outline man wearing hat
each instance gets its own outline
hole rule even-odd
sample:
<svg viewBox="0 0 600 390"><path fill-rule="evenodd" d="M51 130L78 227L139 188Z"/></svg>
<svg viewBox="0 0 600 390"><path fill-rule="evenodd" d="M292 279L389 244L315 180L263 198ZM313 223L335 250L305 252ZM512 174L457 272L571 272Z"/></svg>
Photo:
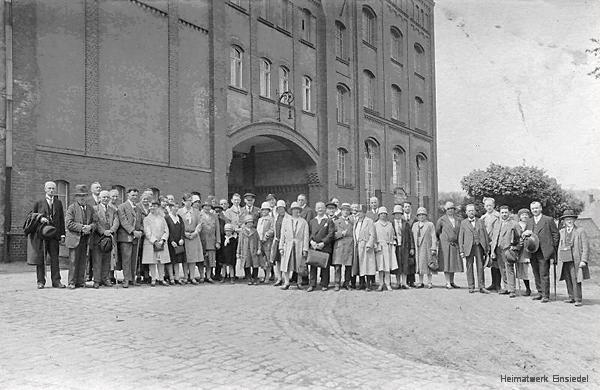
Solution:
<svg viewBox="0 0 600 390"><path fill-rule="evenodd" d="M270 202L263 202L261 206L261 216L258 221L257 226L257 231L259 236L261 255L260 263L265 273L264 280L261 280L261 283L267 282L271 277L272 268L271 255L271 249L274 237L274 222L271 212L272 212Z"/></svg>
<svg viewBox="0 0 600 390"><path fill-rule="evenodd" d="M393 226L396 239L396 255L398 264L398 268L396 272L396 276L398 284L397 288L408 289L407 282L407 276L410 271L410 259L414 262L415 246L411 223L407 221L403 218L404 210L402 205L395 205L392 211L393 217L392 226Z"/></svg>
<svg viewBox="0 0 600 390"><path fill-rule="evenodd" d="M282 272L280 267L281 263L281 254L279 249L279 245L281 241L282 229L283 225L287 223L291 220L291 216L286 213L286 204L284 200L277 200L275 209L276 215L274 219L274 236L271 248L271 260L273 264L275 279L274 286L280 286L283 282Z"/></svg>
<svg viewBox="0 0 600 390"><path fill-rule="evenodd" d="M136 267L141 238L143 233L139 228L138 221L141 217L136 207L136 203L138 199L139 191L134 188L127 189L127 200L118 206L119 226L117 233L117 241L122 262L123 276L123 287L128 288L130 283L135 282Z"/></svg>
<svg viewBox="0 0 600 390"><path fill-rule="evenodd" d="M46 265L44 262L45 255L49 256L50 264L52 286L56 288L64 288L65 286L61 281L59 262L59 246L61 241L65 240L65 225L63 205L56 195L56 183L49 181L44 184L45 197L34 204L32 212L42 214L41 222L46 224L55 228L55 233L43 238L43 254L39 257L40 261L36 262L36 269L38 288L43 288L46 282Z"/></svg>
<svg viewBox="0 0 600 390"><path fill-rule="evenodd" d="M244 200L245 204L241 211L240 218L243 220L246 215L251 215L256 224L260 216L260 209L254 205L256 199L256 195L253 193L244 193Z"/></svg>
<svg viewBox="0 0 600 390"><path fill-rule="evenodd" d="M417 221L416 217L412 213L413 210L411 201L405 200L402 205L404 213L403 218L408 224L412 233L412 226ZM415 282L416 262L413 255L413 258L409 262L408 273L406 278L407 280L406 282L409 287L415 287Z"/></svg>
<svg viewBox="0 0 600 390"><path fill-rule="evenodd" d="M308 224L305 219L300 216L302 208L297 202L293 202L290 207L291 218L283 218L281 230L281 238L279 242L279 249L281 257L281 270L285 284L280 289L287 290L290 286L291 276L295 272L301 276L306 273L306 259L309 247L309 229ZM297 280L297 288L301 290L301 280ZM281 207L278 207L279 212Z"/></svg>
<svg viewBox="0 0 600 390"><path fill-rule="evenodd" d="M467 218L463 219L461 223L458 241L459 253L462 259L466 260L468 286L470 294L475 292L475 285L473 265L475 264L477 272L477 283L480 293L489 294L489 290L484 287L484 257L489 253L489 247L488 234L484 224L481 219L477 218L474 204L470 204L466 206Z"/></svg>
<svg viewBox="0 0 600 390"><path fill-rule="evenodd" d="M460 229L461 220L455 216L455 206L453 202L447 201L444 207L446 214L439 218L436 225L436 233L438 237L440 250L439 257L440 262L439 267L444 273L447 289L459 288L454 282L454 277L456 272L463 272L463 262L459 255L458 244L458 237Z"/></svg>
<svg viewBox="0 0 600 390"><path fill-rule="evenodd" d="M340 287L342 287L349 291L352 277L353 242L353 222L350 216L351 210L349 202L341 204L341 215L334 220L335 232L334 238L335 240L333 251L332 264L335 268L334 287L335 291L339 291ZM342 268L344 268L344 283L341 285Z"/></svg>
<svg viewBox="0 0 600 390"><path fill-rule="evenodd" d="M66 228L67 228L66 235L65 244L69 251L69 267L68 286L71 290L77 287L85 287L85 274L88 256L88 242L91 234L95 231L98 217L94 209L87 204L87 198L89 194L86 185L75 185L75 202L68 207L65 218Z"/></svg>
<svg viewBox="0 0 600 390"><path fill-rule="evenodd" d="M221 238L220 225L217 216L212 212L213 208L212 203L206 200L203 204L200 214L200 226L201 224L200 237L204 253L204 261L200 268L200 275L201 281L204 276L204 281L211 283L214 282L211 275L214 274L216 266L216 251L220 248L221 242Z"/></svg>
<svg viewBox="0 0 600 390"><path fill-rule="evenodd" d="M111 257L111 250L106 251L105 242L112 242L113 235L116 233L119 226L119 221L117 212L114 208L109 207L110 195L109 191L103 190L99 193L100 203L93 207L98 217L98 222L96 226L96 231L91 235L90 242L90 249L93 268L93 274L94 288L98 288L102 284L108 287L112 286L109 273Z"/></svg>
<svg viewBox="0 0 600 390"><path fill-rule="evenodd" d="M560 236L558 250L558 265L556 275L560 275L560 280L565 280L566 285L569 297L564 303L573 303L577 306L582 306L582 281L590 278L590 274L588 266L589 254L589 244L587 236L584 230L575 226L575 221L577 217L573 210L565 210L561 218L565 226L559 232Z"/></svg>
<svg viewBox="0 0 600 390"><path fill-rule="evenodd" d="M310 245L311 249L329 254L329 258L326 266L321 268L320 275L321 280L320 284L323 291L328 289L330 273L331 256L333 248L333 244L335 232L335 227L333 221L326 215L326 205L322 202L317 202L315 206L315 210L317 214L309 223L310 241ZM309 287L306 292L311 292L316 288L317 272L317 266L309 265ZM335 204L327 204L331 207L335 207Z"/></svg>
<svg viewBox="0 0 600 390"><path fill-rule="evenodd" d="M542 206L539 201L535 201L530 204L530 209L533 215L527 225L527 231L534 233L539 237L539 247L537 251L531 254L531 265L534 276L538 294L532 298L535 300L539 300L543 303L549 302L550 286L550 261L556 262L556 256L555 249L558 245L560 236L558 228L554 221L551 217L542 214Z"/></svg>
<svg viewBox="0 0 600 390"><path fill-rule="evenodd" d="M225 237L225 224L229 222L223 211L228 207L228 203L226 199L221 199L218 204L215 205L213 209L218 222L219 222L221 247L216 251L216 259L215 278L220 280L221 276L221 262L222 254L221 250Z"/></svg>

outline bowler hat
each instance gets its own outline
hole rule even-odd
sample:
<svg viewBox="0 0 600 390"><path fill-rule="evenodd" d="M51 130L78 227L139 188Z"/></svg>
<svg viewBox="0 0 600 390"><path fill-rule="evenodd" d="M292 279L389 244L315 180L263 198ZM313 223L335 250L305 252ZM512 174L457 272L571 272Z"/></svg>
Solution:
<svg viewBox="0 0 600 390"><path fill-rule="evenodd" d="M404 212L402 205L398 205L398 204L394 206L392 214L403 214Z"/></svg>
<svg viewBox="0 0 600 390"><path fill-rule="evenodd" d="M88 190L87 185L83 184L79 184L75 186L75 189L74 196L86 196L89 194Z"/></svg>
<svg viewBox="0 0 600 390"><path fill-rule="evenodd" d="M56 234L57 230L54 226L50 225L47 225L43 226L40 233L43 239L47 239L54 238Z"/></svg>
<svg viewBox="0 0 600 390"><path fill-rule="evenodd" d="M531 233L531 235L525 237L523 242L525 250L530 253L536 253L539 248L539 238L535 233Z"/></svg>
<svg viewBox="0 0 600 390"><path fill-rule="evenodd" d="M249 197L256 198L256 195L252 193L245 193L244 195L244 199L245 198Z"/></svg>
<svg viewBox="0 0 600 390"><path fill-rule="evenodd" d="M217 205L213 206L213 210L219 210L223 211L224 210L223 206L219 205L221 204L215 204Z"/></svg>
<svg viewBox="0 0 600 390"><path fill-rule="evenodd" d="M98 245L101 252L106 253L110 252L112 249L112 237L108 236L104 236L99 240Z"/></svg>
<svg viewBox="0 0 600 390"><path fill-rule="evenodd" d="M244 224L250 222L254 222L254 218L253 216L249 214L244 217Z"/></svg>
<svg viewBox="0 0 600 390"><path fill-rule="evenodd" d="M572 209L568 209L564 211L562 217L561 215L560 220L564 219L565 218L573 218L577 219L578 217Z"/></svg>

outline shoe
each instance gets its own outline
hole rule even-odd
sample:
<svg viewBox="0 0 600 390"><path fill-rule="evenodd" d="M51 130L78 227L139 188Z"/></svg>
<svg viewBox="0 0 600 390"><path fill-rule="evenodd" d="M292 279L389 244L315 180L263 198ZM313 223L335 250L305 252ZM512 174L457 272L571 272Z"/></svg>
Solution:
<svg viewBox="0 0 600 390"><path fill-rule="evenodd" d="M290 286L289 284L286 284L281 287L279 288L282 290L288 290Z"/></svg>
<svg viewBox="0 0 600 390"><path fill-rule="evenodd" d="M69 284L68 287L70 289L75 289L76 288L75 284Z"/></svg>
<svg viewBox="0 0 600 390"><path fill-rule="evenodd" d="M248 285L253 285L256 283L251 279L248 283Z"/></svg>
<svg viewBox="0 0 600 390"><path fill-rule="evenodd" d="M301 283L297 283L296 286L298 290L302 290L302 286Z"/></svg>
<svg viewBox="0 0 600 390"><path fill-rule="evenodd" d="M80 288L85 288L86 286L86 284L84 283L82 284L76 284L75 287Z"/></svg>
<svg viewBox="0 0 600 390"><path fill-rule="evenodd" d="M425 284L421 283L417 285L416 286L417 289L424 288L424 285Z"/></svg>
<svg viewBox="0 0 600 390"><path fill-rule="evenodd" d="M276 281L273 285L274 286L280 286L284 283L280 280Z"/></svg>
<svg viewBox="0 0 600 390"><path fill-rule="evenodd" d="M534 300L540 300L542 299L542 295L540 294L539 294L535 296L531 299Z"/></svg>
<svg viewBox="0 0 600 390"><path fill-rule="evenodd" d="M53 284L52 287L55 288L66 288L66 286L60 282L56 283L58 284Z"/></svg>
<svg viewBox="0 0 600 390"><path fill-rule="evenodd" d="M264 284L265 283L265 279L263 278L264 279L260 279L257 284Z"/></svg>
<svg viewBox="0 0 600 390"><path fill-rule="evenodd" d="M574 306L578 307L582 306L582 302L575 302Z"/></svg>
<svg viewBox="0 0 600 390"><path fill-rule="evenodd" d="M513 292L510 292L509 297L510 298L515 298L516 296L517 295Z"/></svg>
<svg viewBox="0 0 600 390"><path fill-rule="evenodd" d="M531 291L529 288L524 294L524 296L529 296L531 295Z"/></svg>
<svg viewBox="0 0 600 390"><path fill-rule="evenodd" d="M410 288L406 285L401 285L400 288L403 289L408 289Z"/></svg>
<svg viewBox="0 0 600 390"><path fill-rule="evenodd" d="M573 299L567 299L562 302L566 303L575 303L575 300Z"/></svg>
<svg viewBox="0 0 600 390"><path fill-rule="evenodd" d="M489 291L496 291L498 290L496 286L495 285L491 285L485 288L485 289Z"/></svg>
<svg viewBox="0 0 600 390"><path fill-rule="evenodd" d="M204 281L210 284L213 284L214 283L213 279L209 278L205 278Z"/></svg>
<svg viewBox="0 0 600 390"><path fill-rule="evenodd" d="M163 281L158 282L163 286L168 287L170 286L169 282L163 280Z"/></svg>
<svg viewBox="0 0 600 390"><path fill-rule="evenodd" d="M334 287L334 291L338 292L339 290L340 292L340 286L339 285L335 285Z"/></svg>
<svg viewBox="0 0 600 390"><path fill-rule="evenodd" d="M321 290L324 291L328 291L328 287L321 287Z"/></svg>
<svg viewBox="0 0 600 390"><path fill-rule="evenodd" d="M410 286L408 287L415 288L415 286L414 282L412 282L408 284Z"/></svg>
<svg viewBox="0 0 600 390"><path fill-rule="evenodd" d="M106 287L112 287L113 285L113 283L109 280L105 280L102 284Z"/></svg>
<svg viewBox="0 0 600 390"><path fill-rule="evenodd" d="M452 288L457 289L458 289L462 288L454 283L452 283L450 284Z"/></svg>
<svg viewBox="0 0 600 390"><path fill-rule="evenodd" d="M546 297L542 298L541 303L547 303L549 302L549 298L544 298Z"/></svg>
<svg viewBox="0 0 600 390"><path fill-rule="evenodd" d="M428 285L428 289L432 289L433 287L432 283L429 283Z"/></svg>
<svg viewBox="0 0 600 390"><path fill-rule="evenodd" d="M363 284L360 284L357 289L360 290L365 290L366 288L367 287Z"/></svg>
<svg viewBox="0 0 600 390"><path fill-rule="evenodd" d="M469 293L475 293L475 289L470 288L469 291Z"/></svg>
<svg viewBox="0 0 600 390"><path fill-rule="evenodd" d="M314 289L314 287L310 286L309 286L306 291L307 292L312 292Z"/></svg>
<svg viewBox="0 0 600 390"><path fill-rule="evenodd" d="M447 284L446 287L446 289L450 290L451 288L452 290L452 286L449 284Z"/></svg>
<svg viewBox="0 0 600 390"><path fill-rule="evenodd" d="M152 280L150 284L151 287L155 287L156 285L156 281L154 280Z"/></svg>
<svg viewBox="0 0 600 390"><path fill-rule="evenodd" d="M341 287L348 291L350 291L351 287L346 284L347 285L344 285Z"/></svg>
<svg viewBox="0 0 600 390"><path fill-rule="evenodd" d="M99 289L100 285L98 282L94 282L93 284L93 288L95 289Z"/></svg>
<svg viewBox="0 0 600 390"><path fill-rule="evenodd" d="M37 287L38 289L42 289L46 286L42 283L37 283Z"/></svg>
<svg viewBox="0 0 600 390"><path fill-rule="evenodd" d="M383 291L385 286L386 285L382 284L377 288L377 291Z"/></svg>
<svg viewBox="0 0 600 390"><path fill-rule="evenodd" d="M197 285L200 283L194 279L191 279L190 282L192 285Z"/></svg>
<svg viewBox="0 0 600 390"><path fill-rule="evenodd" d="M500 290L498 293L498 294L503 295L508 295L509 293L509 291L507 290Z"/></svg>
<svg viewBox="0 0 600 390"><path fill-rule="evenodd" d="M125 288L128 288L129 286L129 282L130 281L126 280L124 281L123 282L123 286L121 287Z"/></svg>
<svg viewBox="0 0 600 390"><path fill-rule="evenodd" d="M490 291L484 288L480 288L479 291L481 293L485 294L489 294L490 292Z"/></svg>
<svg viewBox="0 0 600 390"><path fill-rule="evenodd" d="M230 284L235 284L235 279L231 277L229 278Z"/></svg>

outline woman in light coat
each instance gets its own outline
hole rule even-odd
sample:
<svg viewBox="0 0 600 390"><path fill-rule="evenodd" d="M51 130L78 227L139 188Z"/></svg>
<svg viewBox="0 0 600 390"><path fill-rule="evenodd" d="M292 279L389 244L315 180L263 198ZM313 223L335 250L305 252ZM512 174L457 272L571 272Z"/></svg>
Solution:
<svg viewBox="0 0 600 390"><path fill-rule="evenodd" d="M424 275L427 275L428 284L428 288L432 288L432 271L429 266L429 264L433 257L437 255L437 249L438 245L434 223L427 220L427 209L421 206L417 211L417 222L414 223L412 227L416 250L415 256L416 264L416 272L419 276L419 284L417 288L424 288Z"/></svg>
<svg viewBox="0 0 600 390"><path fill-rule="evenodd" d="M199 234L201 229L200 212L194 207L192 207L192 195L187 193L183 195L184 208L179 209L178 213L183 219L185 228L184 239L184 243L186 251L186 261L183 265L183 270L184 272L183 279L187 279L191 284L198 284L195 278L195 271L196 263L204 261L204 256L202 244Z"/></svg>
<svg viewBox="0 0 600 390"><path fill-rule="evenodd" d="M170 285L164 279L164 264L170 264L170 257L168 247L169 230L159 201L153 200L150 205L150 212L143 220L145 238L144 239L142 255L142 264L149 264L150 272L152 279L151 286L155 286L157 281L164 286ZM158 250L156 249L158 245L162 245L162 249Z"/></svg>
<svg viewBox="0 0 600 390"><path fill-rule="evenodd" d="M293 272L298 272L298 280L297 287L301 290L301 276L306 275L307 269L306 262L309 246L309 229L308 224L304 218L300 217L300 213L302 209L297 202L292 202L290 209L292 214L291 218L284 219L281 230L281 237L279 243L279 248L281 256L281 269L284 279L284 284L280 289L287 290L290 286L290 279Z"/></svg>
<svg viewBox="0 0 600 390"><path fill-rule="evenodd" d="M378 291L383 291L386 286L388 290L392 290L390 273L398 268L394 243L395 245L396 236L394 228L392 224L388 219L388 210L384 207L380 207L378 210L378 219L374 224L376 236L376 247L375 254L377 270L379 271L380 283Z"/></svg>
<svg viewBox="0 0 600 390"><path fill-rule="evenodd" d="M367 217L363 205L358 205L353 234L354 236L354 257L353 266L355 265L359 268L356 271L353 267L353 273L360 275L360 284L358 289L364 289L369 292L375 280L376 266L375 252L374 248L376 244L376 235L373 220Z"/></svg>
<svg viewBox="0 0 600 390"><path fill-rule="evenodd" d="M340 216L334 220L335 230L335 240L332 258L332 264L335 269L335 275L334 279L335 285L335 291L339 290L341 285L342 269L344 267L344 280L343 287L348 290L350 287L354 245L353 238L353 221L350 215L351 210L349 203L344 203L340 206L342 211Z"/></svg>

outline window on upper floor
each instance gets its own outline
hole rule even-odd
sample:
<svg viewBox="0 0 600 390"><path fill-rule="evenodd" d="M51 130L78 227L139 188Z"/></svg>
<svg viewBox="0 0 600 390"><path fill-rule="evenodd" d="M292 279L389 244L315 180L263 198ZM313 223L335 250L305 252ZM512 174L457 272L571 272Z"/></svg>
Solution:
<svg viewBox="0 0 600 390"><path fill-rule="evenodd" d="M365 143L365 151L364 155L365 161L365 182L366 200L374 196L379 188L379 144L370 138Z"/></svg>
<svg viewBox="0 0 600 390"><path fill-rule="evenodd" d="M425 61L425 50L420 44L416 43L414 45L414 64L415 72L419 73L421 76L425 76L426 72Z"/></svg>
<svg viewBox="0 0 600 390"><path fill-rule="evenodd" d="M304 75L303 80L303 110L309 112L313 111L312 110L312 81L310 77Z"/></svg>
<svg viewBox="0 0 600 390"><path fill-rule="evenodd" d="M263 19L269 21L271 21L271 16L272 8L270 5L271 0L254 0L254 4L258 5L258 16Z"/></svg>
<svg viewBox="0 0 600 390"><path fill-rule="evenodd" d="M415 100L415 127L419 128L423 128L424 118L424 102L422 98L416 95Z"/></svg>
<svg viewBox="0 0 600 390"><path fill-rule="evenodd" d="M230 50L230 85L239 88L243 88L243 80L242 76L243 70L243 57L244 51L238 46L232 46Z"/></svg>
<svg viewBox="0 0 600 390"><path fill-rule="evenodd" d="M285 92L289 91L289 72L288 68L284 66L280 66L279 69L279 89L278 93L281 95ZM281 102L284 104L287 104L287 98L283 98Z"/></svg>
<svg viewBox="0 0 600 390"><path fill-rule="evenodd" d="M289 19L290 5L289 0L278 0L279 2L279 17L278 22L279 26L286 30L288 30L289 23Z"/></svg>
<svg viewBox="0 0 600 390"><path fill-rule="evenodd" d="M402 102L402 92L400 88L396 84L392 84L391 91L391 118L398 120L401 118Z"/></svg>
<svg viewBox="0 0 600 390"><path fill-rule="evenodd" d="M392 171L391 190L404 186L404 178L406 155L403 148L397 146L393 149L392 154Z"/></svg>
<svg viewBox="0 0 600 390"><path fill-rule="evenodd" d="M392 27L390 31L391 33L391 48L390 52L391 58L401 63L402 63L403 51L403 36L399 29Z"/></svg>
<svg viewBox="0 0 600 390"><path fill-rule="evenodd" d="M362 9L362 36L363 40L373 46L376 46L377 26L376 27L377 22L376 15L370 7L364 6Z"/></svg>
<svg viewBox="0 0 600 390"><path fill-rule="evenodd" d="M316 27L315 24L315 20L311 12L307 9L303 9L301 15L302 13L301 26L300 24L301 32L301 38L307 42L314 43L314 32Z"/></svg>
<svg viewBox="0 0 600 390"><path fill-rule="evenodd" d="M343 59L346 59L347 55L346 54L346 28L342 22L336 20L335 24L336 30L336 42L335 40L336 57Z"/></svg>
<svg viewBox="0 0 600 390"><path fill-rule="evenodd" d="M422 205L424 204L424 196L429 196L429 165L427 157L423 153L419 153L416 157L416 173L415 177L416 181L417 196L419 200L419 204Z"/></svg>
<svg viewBox="0 0 600 390"><path fill-rule="evenodd" d="M376 81L375 77L371 71L367 70L363 70L363 83L364 97L363 102L364 106L370 109L374 110L376 106L375 101L376 103Z"/></svg>
<svg viewBox="0 0 600 390"><path fill-rule="evenodd" d="M260 73L259 77L260 87L260 95L264 97L271 98L271 62L265 58L261 58L260 63Z"/></svg>
<svg viewBox="0 0 600 390"><path fill-rule="evenodd" d="M336 112L337 122L347 124L348 122L349 106L350 102L349 95L349 90L346 86L342 84L338 84L336 91Z"/></svg>
<svg viewBox="0 0 600 390"><path fill-rule="evenodd" d="M342 148L337 148L337 186L344 186L348 183L346 183L347 171L346 173L347 165L347 151Z"/></svg>

